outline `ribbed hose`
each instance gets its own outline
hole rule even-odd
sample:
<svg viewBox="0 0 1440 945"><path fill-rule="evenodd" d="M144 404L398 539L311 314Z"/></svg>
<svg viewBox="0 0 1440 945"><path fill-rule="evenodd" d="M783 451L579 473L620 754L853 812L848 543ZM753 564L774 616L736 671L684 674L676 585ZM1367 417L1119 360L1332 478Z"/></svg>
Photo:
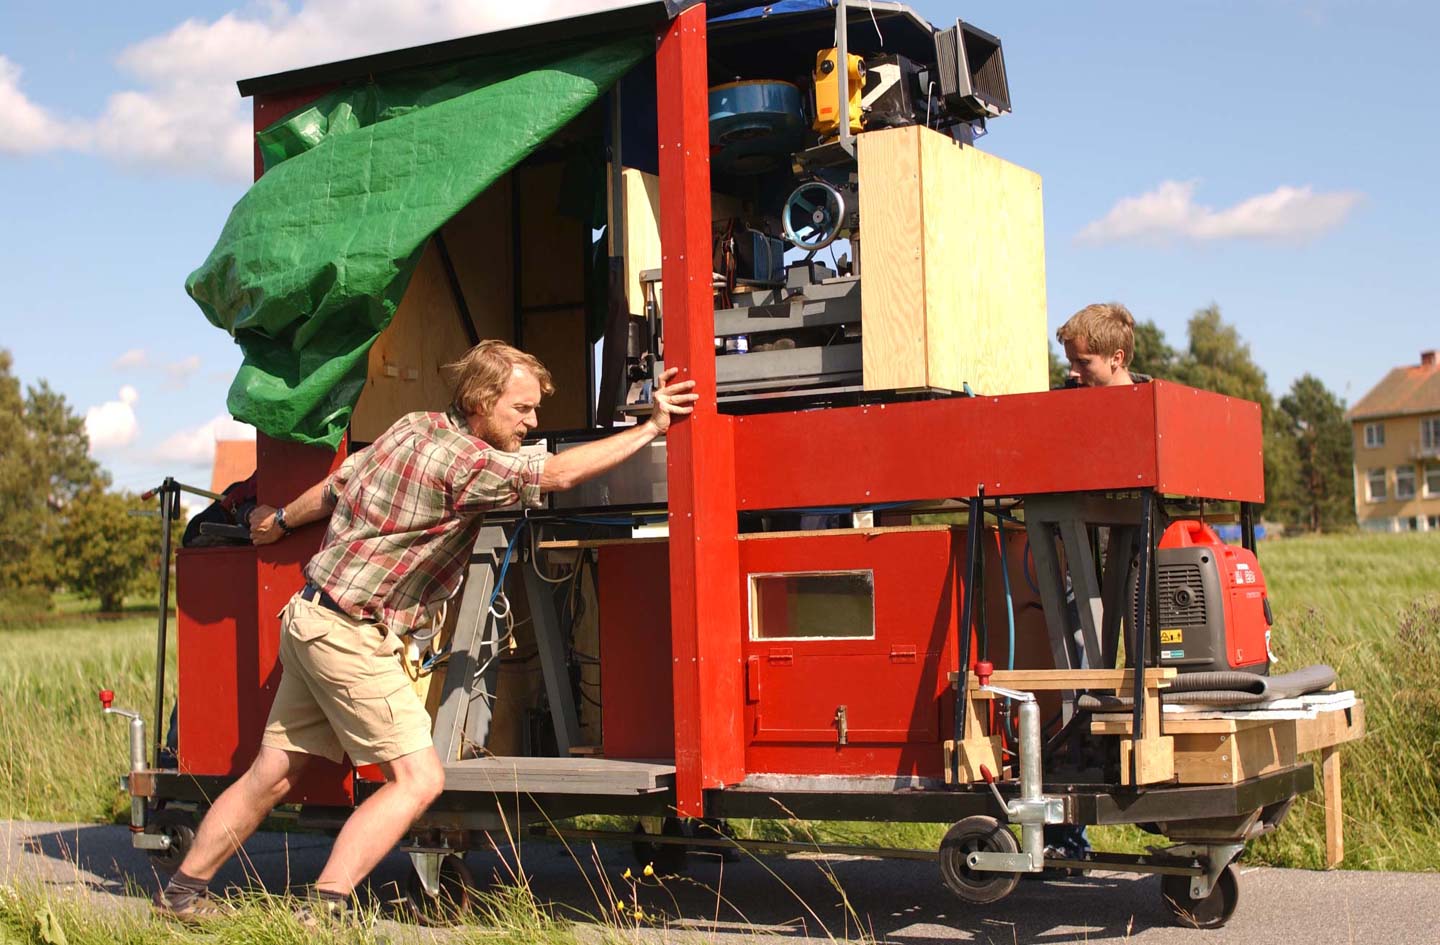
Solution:
<svg viewBox="0 0 1440 945"><path fill-rule="evenodd" d="M1162 702L1169 704L1233 706L1246 705L1293 697L1325 689L1337 679L1335 671L1327 665L1317 664L1289 673L1268 677L1234 671L1219 671L1182 674L1171 680L1169 686L1161 690ZM1075 701L1078 708L1089 711L1103 711L1133 706L1133 698L1126 695L1102 695L1084 694Z"/></svg>

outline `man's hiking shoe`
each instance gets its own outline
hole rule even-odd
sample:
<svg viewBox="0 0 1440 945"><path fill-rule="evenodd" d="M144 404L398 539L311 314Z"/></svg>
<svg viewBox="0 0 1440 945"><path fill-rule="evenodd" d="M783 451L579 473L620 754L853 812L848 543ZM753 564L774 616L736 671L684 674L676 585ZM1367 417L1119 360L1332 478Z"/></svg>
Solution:
<svg viewBox="0 0 1440 945"><path fill-rule="evenodd" d="M152 899L153 910L157 916L186 925L199 925L230 914L230 908L203 893L192 897L181 906L177 908L161 888Z"/></svg>
<svg viewBox="0 0 1440 945"><path fill-rule="evenodd" d="M347 903L317 898L309 898L297 903L293 909L292 914L297 924L307 931L361 930L373 926L373 917L362 914Z"/></svg>

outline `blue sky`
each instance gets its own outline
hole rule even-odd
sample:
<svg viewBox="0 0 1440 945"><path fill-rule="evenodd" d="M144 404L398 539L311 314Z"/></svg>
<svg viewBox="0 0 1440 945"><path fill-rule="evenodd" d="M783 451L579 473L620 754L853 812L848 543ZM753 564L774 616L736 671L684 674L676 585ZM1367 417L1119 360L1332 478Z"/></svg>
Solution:
<svg viewBox="0 0 1440 945"><path fill-rule="evenodd" d="M1239 328L1278 393L1308 370L1352 403L1393 367L1440 345L1435 314L1440 193L1435 185L1440 67L1430 47L1440 16L1426 3L1275 0L1209 3L1023 3L994 0L922 0L914 6L938 25L960 16L1003 38L1015 111L992 124L982 147L1040 173L1044 179L1050 328L1090 301L1119 299L1181 344L1188 315L1214 301ZM526 11L559 11L576 0L539 0L525 5L461 0L295 0L291 3L6 4L0 7L0 280L0 347L10 349L23 382L46 378L83 415L94 409L95 453L124 488L143 489L167 474L204 485L215 429L228 436L223 399L239 355L227 335L209 326L181 289L184 278L204 258L245 181L246 104L235 93L233 80L284 68L472 33Z"/></svg>

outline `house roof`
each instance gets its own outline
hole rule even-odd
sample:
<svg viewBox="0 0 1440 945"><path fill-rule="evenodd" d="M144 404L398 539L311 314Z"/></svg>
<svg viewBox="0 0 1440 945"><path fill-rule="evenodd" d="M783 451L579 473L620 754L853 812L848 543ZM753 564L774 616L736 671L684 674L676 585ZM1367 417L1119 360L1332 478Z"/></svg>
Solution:
<svg viewBox="0 0 1440 945"><path fill-rule="evenodd" d="M256 471L256 440L220 440L216 442L210 489L211 492L219 493L233 483L246 479Z"/></svg>
<svg viewBox="0 0 1440 945"><path fill-rule="evenodd" d="M1432 353L1421 365L1408 365L1395 368L1348 411L1347 416L1350 421L1420 413L1440 413L1440 367Z"/></svg>

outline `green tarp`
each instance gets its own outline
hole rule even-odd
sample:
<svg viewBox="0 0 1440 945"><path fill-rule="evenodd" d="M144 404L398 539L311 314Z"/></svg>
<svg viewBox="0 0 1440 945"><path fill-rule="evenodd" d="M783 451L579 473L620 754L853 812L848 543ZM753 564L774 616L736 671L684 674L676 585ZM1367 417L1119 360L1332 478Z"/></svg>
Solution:
<svg viewBox="0 0 1440 945"><path fill-rule="evenodd" d="M428 238L456 213L591 104L654 48L649 35L594 48L545 51L423 70L336 91L258 134L266 172L234 207L209 258L186 280L186 290L213 324L232 333L245 358L227 397L231 414L274 438L336 447L365 382L368 349L393 316Z"/></svg>

